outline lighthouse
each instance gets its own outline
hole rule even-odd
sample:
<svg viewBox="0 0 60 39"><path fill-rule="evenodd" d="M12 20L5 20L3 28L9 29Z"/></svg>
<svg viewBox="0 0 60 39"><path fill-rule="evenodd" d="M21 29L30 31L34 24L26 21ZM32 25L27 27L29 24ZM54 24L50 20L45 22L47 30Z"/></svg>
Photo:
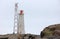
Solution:
<svg viewBox="0 0 60 39"><path fill-rule="evenodd" d="M25 34L24 25L24 15L23 10L20 10L20 13L18 15L18 21L17 32L19 34Z"/></svg>

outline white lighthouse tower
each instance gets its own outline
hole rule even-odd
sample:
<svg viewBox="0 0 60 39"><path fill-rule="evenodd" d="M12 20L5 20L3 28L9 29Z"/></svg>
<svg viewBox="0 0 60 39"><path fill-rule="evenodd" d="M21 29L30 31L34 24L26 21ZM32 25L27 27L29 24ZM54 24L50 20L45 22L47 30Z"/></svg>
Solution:
<svg viewBox="0 0 60 39"><path fill-rule="evenodd" d="M25 34L24 25L24 15L23 10L20 10L20 13L18 15L18 21L17 32L19 34Z"/></svg>

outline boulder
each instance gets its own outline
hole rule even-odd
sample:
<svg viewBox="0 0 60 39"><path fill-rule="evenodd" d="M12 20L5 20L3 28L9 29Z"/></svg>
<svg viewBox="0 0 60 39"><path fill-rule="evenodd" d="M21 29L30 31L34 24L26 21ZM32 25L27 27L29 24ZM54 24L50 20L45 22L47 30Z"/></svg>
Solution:
<svg viewBox="0 0 60 39"><path fill-rule="evenodd" d="M41 37L45 37L54 36L60 36L60 24L53 24L55 25L50 25L47 27L42 31L41 30L41 35L40 33Z"/></svg>

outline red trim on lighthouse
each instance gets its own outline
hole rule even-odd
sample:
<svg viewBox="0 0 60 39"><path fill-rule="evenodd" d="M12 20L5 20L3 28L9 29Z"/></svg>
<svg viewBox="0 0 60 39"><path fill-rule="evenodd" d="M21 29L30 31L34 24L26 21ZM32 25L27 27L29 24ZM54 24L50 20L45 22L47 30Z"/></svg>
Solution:
<svg viewBox="0 0 60 39"><path fill-rule="evenodd" d="M24 14L23 13L23 10L20 10L20 15Z"/></svg>

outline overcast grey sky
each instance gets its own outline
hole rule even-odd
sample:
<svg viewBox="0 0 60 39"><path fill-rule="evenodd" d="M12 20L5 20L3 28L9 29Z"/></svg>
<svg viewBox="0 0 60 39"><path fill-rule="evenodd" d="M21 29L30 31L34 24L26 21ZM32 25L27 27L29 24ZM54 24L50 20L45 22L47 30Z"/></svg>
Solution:
<svg viewBox="0 0 60 39"><path fill-rule="evenodd" d="M36 34L40 34L40 33L43 29L49 25L55 24L59 24L60 22L60 0L17 0L18 4L19 2L19 7L20 11L22 8L24 11L24 16L25 30L26 33ZM0 0L0 34L4 34L11 33L13 32L14 20L14 8L15 0Z"/></svg>

